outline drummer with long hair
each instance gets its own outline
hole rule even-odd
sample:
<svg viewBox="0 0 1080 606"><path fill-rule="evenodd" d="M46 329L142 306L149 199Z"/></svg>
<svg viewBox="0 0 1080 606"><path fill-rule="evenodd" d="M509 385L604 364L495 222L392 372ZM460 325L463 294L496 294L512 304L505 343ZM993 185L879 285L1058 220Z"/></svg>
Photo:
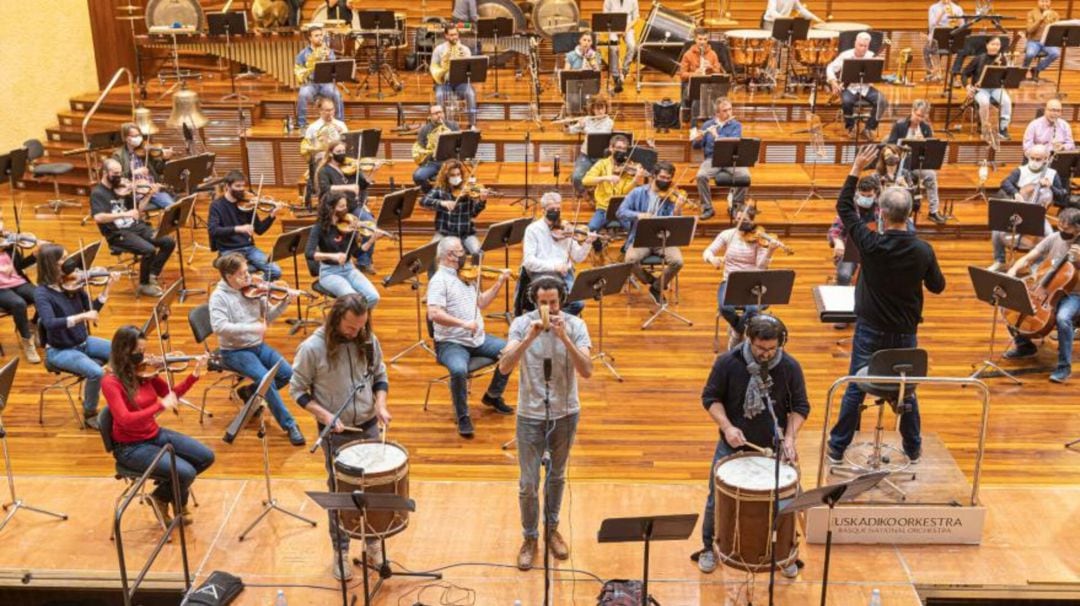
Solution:
<svg viewBox="0 0 1080 606"><path fill-rule="evenodd" d="M299 345L294 361L290 390L293 399L316 419L320 432L330 423L336 411L346 406L322 445L330 490L336 490L334 462L336 452L349 441L378 439L380 425L386 430L392 418L387 406L388 376L379 340L371 330L368 301L361 295L351 294L336 298L324 323ZM331 569L335 578L349 580L353 575L351 566L341 570L338 562L349 562L350 536L337 527L335 516L331 514L329 520L330 535L334 553ZM379 566L384 562L378 538L367 538L365 549L369 565Z"/></svg>
<svg viewBox="0 0 1080 606"><path fill-rule="evenodd" d="M772 448L774 435L772 417L768 409L770 400L783 436L779 453L786 462L797 462L796 435L810 413L804 376L800 363L783 349L788 335L784 324L774 316L762 314L754 317L748 323L746 340L739 346L716 358L702 394L702 403L711 418L719 426L720 433L709 474L708 493L702 527L703 549L692 556L702 573L711 573L717 566L717 555L714 547L715 533L715 484L714 471L718 461L738 451ZM792 563L780 571L785 577L792 578L798 574L797 564Z"/></svg>

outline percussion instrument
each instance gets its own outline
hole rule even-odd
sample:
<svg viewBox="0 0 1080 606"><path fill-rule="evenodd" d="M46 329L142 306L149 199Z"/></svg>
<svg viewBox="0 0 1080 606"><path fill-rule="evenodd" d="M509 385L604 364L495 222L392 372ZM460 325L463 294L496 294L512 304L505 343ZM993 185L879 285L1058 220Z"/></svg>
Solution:
<svg viewBox="0 0 1080 606"><path fill-rule="evenodd" d="M577 3L573 0L537 0L533 7L532 18L532 25L544 36L550 38L556 33L575 31L579 28L580 13Z"/></svg>
<svg viewBox="0 0 1080 606"><path fill-rule="evenodd" d="M839 32L831 30L812 30L808 31L808 36L806 40L798 40L794 42L794 58L802 65L814 67L824 67L835 58L838 53L839 43Z"/></svg>
<svg viewBox="0 0 1080 606"><path fill-rule="evenodd" d="M752 68L761 68L766 66L771 55L775 41L771 36L771 32L763 29L738 29L726 32L733 65L737 68L742 68L746 70Z"/></svg>
<svg viewBox="0 0 1080 606"><path fill-rule="evenodd" d="M197 0L149 0L145 11L147 30L163 27L171 28L178 23L182 28L192 28L197 31L203 25L203 9Z"/></svg>
<svg viewBox="0 0 1080 606"><path fill-rule="evenodd" d="M480 19L495 18L501 17L513 19L514 25L514 31L524 31L527 26L528 15L530 17L534 7L531 3L528 7L528 12L524 11L522 7L507 0L479 0L477 3L477 12Z"/></svg>
<svg viewBox="0 0 1080 606"><path fill-rule="evenodd" d="M872 28L872 25L855 22L845 22L835 21L833 22L821 23L813 25L812 30L820 30L837 32L856 31L865 31L869 32Z"/></svg>
<svg viewBox="0 0 1080 606"><path fill-rule="evenodd" d="M737 453L719 460L714 470L715 496L715 540L721 561L731 567L752 572L768 571L771 565L770 543L775 460L755 453ZM795 541L795 516L789 514L780 518L777 536L777 565L782 568L789 566L797 558L797 545ZM798 491L799 474L795 468L785 463L780 463L779 496L781 501L795 497Z"/></svg>
<svg viewBox="0 0 1080 606"><path fill-rule="evenodd" d="M206 36L197 34L177 36L176 48L183 51L193 51L232 60L240 64L248 65L268 74L284 87L292 89L299 88L293 76L296 55L308 45L302 34L284 33L250 33L246 35L231 37L231 49L223 38ZM165 39L152 35L149 37L137 36L138 43L143 48L159 48L172 50L173 46L171 36Z"/></svg>
<svg viewBox="0 0 1080 606"><path fill-rule="evenodd" d="M694 40L695 21L688 14L663 7L658 3L654 3L646 22L643 36L639 37L641 52L641 64L651 67L673 76L678 72L683 48Z"/></svg>
<svg viewBox="0 0 1080 606"><path fill-rule="evenodd" d="M391 494L409 498L409 481L408 452L399 443L367 440L357 440L345 444L335 453L334 466L336 492L351 492L355 490L380 494ZM359 512L342 510L340 514L341 528L353 538L390 537L406 529L408 525L408 512L367 512L365 527Z"/></svg>

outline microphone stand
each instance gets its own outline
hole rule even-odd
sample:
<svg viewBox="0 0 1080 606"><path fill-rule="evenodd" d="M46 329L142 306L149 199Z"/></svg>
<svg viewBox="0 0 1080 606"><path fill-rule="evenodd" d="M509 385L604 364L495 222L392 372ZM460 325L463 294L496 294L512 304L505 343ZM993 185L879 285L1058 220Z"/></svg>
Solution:
<svg viewBox="0 0 1080 606"><path fill-rule="evenodd" d="M770 547L771 561L769 579L769 606L774 606L775 577L777 562L777 538L779 523L779 481L782 450L782 436L770 391L774 382L768 373L767 362L762 369L762 378L764 385L764 397L767 409L771 417L773 430L773 450L775 458L774 473L774 482L772 490L772 516L770 532Z"/></svg>
<svg viewBox="0 0 1080 606"><path fill-rule="evenodd" d="M549 497L549 492L551 473L550 434L551 434L550 385L552 370L552 358L548 357L543 360L545 420L544 427L544 452L541 463L545 474L544 481L543 500L540 509L543 518L544 538L543 543L544 589L543 606L550 606L550 593L551 575L549 541L550 537L550 530L546 507Z"/></svg>
<svg viewBox="0 0 1080 606"><path fill-rule="evenodd" d="M320 447L322 443L327 437L345 410L353 400L355 394L367 384L361 380L354 388L337 409L333 416L320 433L317 439L309 451L310 453L314 453Z"/></svg>

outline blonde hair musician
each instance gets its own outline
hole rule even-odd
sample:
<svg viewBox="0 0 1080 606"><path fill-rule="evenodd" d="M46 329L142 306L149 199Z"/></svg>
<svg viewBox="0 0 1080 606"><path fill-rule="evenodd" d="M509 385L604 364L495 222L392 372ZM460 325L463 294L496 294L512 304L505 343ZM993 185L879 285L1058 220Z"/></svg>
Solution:
<svg viewBox="0 0 1080 606"><path fill-rule="evenodd" d="M609 115L610 107L608 99L602 95L596 95L589 101L589 115L569 125L568 131L573 134L581 133L585 135L575 162L571 180L577 195L582 196L585 192L585 186L582 181L585 175L600 158L594 158L587 155L587 135L598 133L611 133L614 128L614 118Z"/></svg>

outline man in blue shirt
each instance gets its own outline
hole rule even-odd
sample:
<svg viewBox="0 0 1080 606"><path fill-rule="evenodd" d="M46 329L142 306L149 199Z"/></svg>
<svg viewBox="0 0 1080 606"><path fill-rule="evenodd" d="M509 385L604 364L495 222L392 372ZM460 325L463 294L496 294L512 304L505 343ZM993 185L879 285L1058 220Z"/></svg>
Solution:
<svg viewBox="0 0 1080 606"><path fill-rule="evenodd" d="M734 117L732 103L724 96L715 101L715 116L704 123L700 131L696 129L692 130L692 148L703 149L704 157L696 176L696 182L702 209L700 220L706 220L714 216L715 212L713 208L709 180L716 179L719 174L724 173L731 175L732 179L742 178L749 179L749 170L743 167L727 168L717 168L712 166L712 160L714 145L718 139L740 139L742 135L742 124ZM747 188L743 187L731 188L731 206L736 208L742 204L747 194Z"/></svg>
<svg viewBox="0 0 1080 606"><path fill-rule="evenodd" d="M666 288L674 279L683 266L681 251L677 247L651 248L634 246L638 219L654 217L677 216L682 214L683 201L676 201L672 190L675 168L670 162L656 162L653 172L654 178L651 184L637 187L628 194L618 209L617 216L628 233L626 244L625 262L634 264L633 269L634 275L643 283L650 285L649 292L653 300L659 305L662 301L661 283ZM662 280L645 271L640 265L640 261L650 255L660 255L666 258L667 266Z"/></svg>
<svg viewBox="0 0 1080 606"><path fill-rule="evenodd" d="M296 117L298 129L304 130L307 125L307 106L319 96L333 100L336 108L336 116L338 120L344 121L343 102L339 91L333 83L324 83L320 84L313 82L314 69L301 80L298 76L299 89L296 107ZM324 54L322 61L332 61L336 59L334 51L325 45L325 33L321 26L314 26L308 32L309 46L300 51L295 60L295 67L299 77L301 68L306 67L309 57L314 53Z"/></svg>

